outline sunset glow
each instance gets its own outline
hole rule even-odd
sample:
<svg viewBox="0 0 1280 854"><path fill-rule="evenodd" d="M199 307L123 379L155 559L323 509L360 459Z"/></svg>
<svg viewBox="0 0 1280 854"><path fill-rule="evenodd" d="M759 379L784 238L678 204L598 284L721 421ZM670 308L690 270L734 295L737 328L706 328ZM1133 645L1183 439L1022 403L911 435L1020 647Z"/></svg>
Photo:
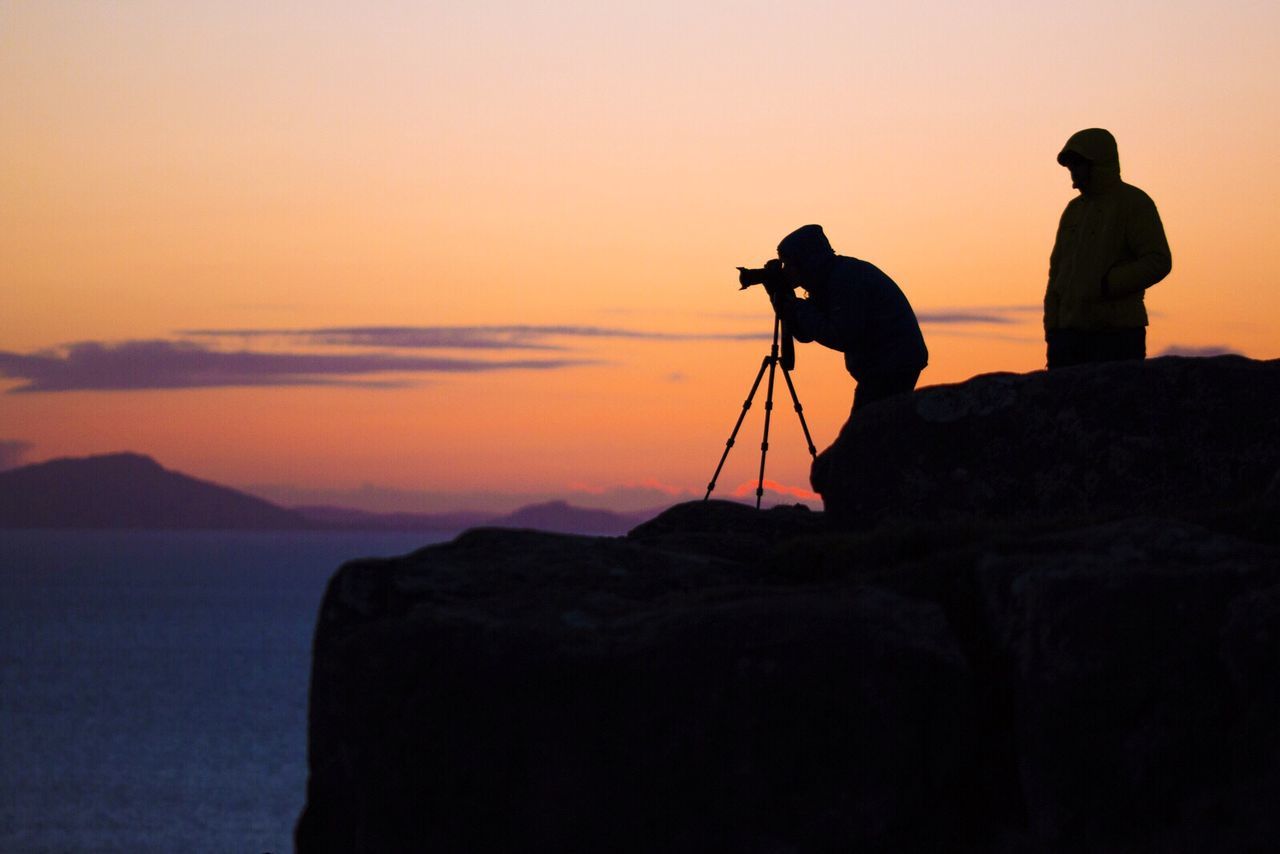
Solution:
<svg viewBox="0 0 1280 854"><path fill-rule="evenodd" d="M1057 219L1074 191L1054 156L1075 130L1108 127L1118 139L1123 177L1156 200L1173 253L1173 273L1148 293L1149 354L1237 352L1255 358L1280 358L1280 213L1280 7L1262 3L900 3L873 8L842 2L500 3L0 3L0 437L9 463L132 449L166 466L288 503L326 499L377 509L507 508L532 495L632 510L701 496L769 343L772 314L763 292L737 290L735 265L762 263L795 226L821 222L837 252L870 260L899 282L920 317L931 356L921 386L1044 367L1040 306ZM836 352L802 345L794 378L818 449L830 444L848 414L854 387ZM785 501L811 497L803 436L780 383L767 475ZM759 399L719 482L722 495L754 495L763 401Z"/></svg>

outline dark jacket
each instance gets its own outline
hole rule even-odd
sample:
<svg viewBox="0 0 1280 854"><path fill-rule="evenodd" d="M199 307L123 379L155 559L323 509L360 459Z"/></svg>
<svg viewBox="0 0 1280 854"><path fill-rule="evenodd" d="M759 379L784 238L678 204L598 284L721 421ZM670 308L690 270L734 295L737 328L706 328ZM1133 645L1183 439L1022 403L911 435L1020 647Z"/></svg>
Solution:
<svg viewBox="0 0 1280 854"><path fill-rule="evenodd" d="M1156 206L1145 192L1121 181L1117 146L1110 132L1094 127L1071 136L1058 160L1071 151L1091 161L1091 178L1085 190L1068 204L1060 221L1051 257L1044 306L1044 329L1073 329L1090 331L1144 327L1149 323L1143 300L1144 290L1159 282L1171 271L1171 254Z"/></svg>
<svg viewBox="0 0 1280 854"><path fill-rule="evenodd" d="M808 299L798 299L789 290L780 293L775 305L795 338L802 342L814 341L845 354L845 366L855 380L921 370L928 364L928 353L917 319L906 297L893 280L871 263L854 258L836 255L831 260L825 283L811 291Z"/></svg>

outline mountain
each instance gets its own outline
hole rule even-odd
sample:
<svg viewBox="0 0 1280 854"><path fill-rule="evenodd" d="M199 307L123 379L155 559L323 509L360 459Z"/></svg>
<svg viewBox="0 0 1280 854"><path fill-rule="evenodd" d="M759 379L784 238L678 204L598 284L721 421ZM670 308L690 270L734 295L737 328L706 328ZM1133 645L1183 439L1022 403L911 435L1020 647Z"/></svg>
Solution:
<svg viewBox="0 0 1280 854"><path fill-rule="evenodd" d="M298 513L310 520L331 527L350 529L394 531L460 531L477 527L522 528L552 532L607 536L619 536L659 513L658 509L647 512L623 514L607 510L576 507L563 501L552 501L527 506L505 515L472 511L432 514L408 513L377 513L332 506L305 506L293 508Z"/></svg>
<svg viewBox="0 0 1280 854"><path fill-rule="evenodd" d="M472 511L432 514L371 512L332 506L285 508L243 492L165 469L149 457L130 452L81 458L63 458L0 472L0 528L224 529L263 530L459 531L482 526L608 536L619 536L659 512L629 514L575 507L560 500L528 506L505 515Z"/></svg>
<svg viewBox="0 0 1280 854"><path fill-rule="evenodd" d="M324 526L300 514L239 491L165 469L149 457L129 452L80 458L62 458L0 472L0 528L225 529L256 530L318 529Z"/></svg>
<svg viewBox="0 0 1280 854"><path fill-rule="evenodd" d="M415 531L457 531L488 524L498 518L497 514L474 511L464 511L445 513L414 513L404 512L382 513L329 505L306 505L293 507L293 511L325 527L353 530L410 532Z"/></svg>
<svg viewBox="0 0 1280 854"><path fill-rule="evenodd" d="M551 532L589 534L605 536L622 535L655 515L659 511L631 514L620 514L606 510L575 507L562 501L554 501L546 503L531 505L485 523L489 527L534 529Z"/></svg>

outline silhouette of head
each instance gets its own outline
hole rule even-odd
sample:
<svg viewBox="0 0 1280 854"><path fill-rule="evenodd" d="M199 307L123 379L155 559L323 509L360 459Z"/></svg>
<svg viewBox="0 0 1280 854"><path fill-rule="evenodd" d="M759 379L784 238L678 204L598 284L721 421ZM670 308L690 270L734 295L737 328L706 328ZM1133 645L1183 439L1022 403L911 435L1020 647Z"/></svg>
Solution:
<svg viewBox="0 0 1280 854"><path fill-rule="evenodd" d="M1072 187L1083 191L1088 188L1092 170L1092 162L1075 151L1064 151L1058 158L1058 162L1069 170L1072 181Z"/></svg>
<svg viewBox="0 0 1280 854"><path fill-rule="evenodd" d="M1073 134L1057 157L1057 163L1069 169L1072 179L1072 186L1086 193L1104 190L1119 182L1120 168L1116 140L1109 131L1099 128L1089 128Z"/></svg>
<svg viewBox="0 0 1280 854"><path fill-rule="evenodd" d="M820 284L835 254L820 225L810 224L797 229L785 237L777 247L778 257L783 262L784 272L791 277L793 282L800 284L811 290L814 285Z"/></svg>

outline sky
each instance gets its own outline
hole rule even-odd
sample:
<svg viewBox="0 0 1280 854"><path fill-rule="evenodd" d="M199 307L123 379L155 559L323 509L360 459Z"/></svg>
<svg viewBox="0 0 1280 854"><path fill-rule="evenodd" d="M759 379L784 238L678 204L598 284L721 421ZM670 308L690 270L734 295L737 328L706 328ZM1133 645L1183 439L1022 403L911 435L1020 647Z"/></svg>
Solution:
<svg viewBox="0 0 1280 854"><path fill-rule="evenodd" d="M920 385L960 382L979 373L1043 369L1040 305L1057 218L1075 191L1054 158L1070 134L1106 126L1118 139L1123 177L1154 197L1173 251L1173 273L1148 293L1148 352L1279 357L1280 7L1272 2L736 2L346 3L0 2L0 465L126 450L149 454L165 466L290 504L329 502L380 510L509 509L536 498L634 510L702 496L770 342L772 313L760 288L738 292L735 266L763 264L788 231L820 222L838 252L874 262L901 286L920 317L931 355ZM854 386L837 352L801 345L793 378L817 447L829 445L847 416ZM809 502L808 451L781 384L766 469L775 497ZM755 495L764 391L759 392L715 493Z"/></svg>

